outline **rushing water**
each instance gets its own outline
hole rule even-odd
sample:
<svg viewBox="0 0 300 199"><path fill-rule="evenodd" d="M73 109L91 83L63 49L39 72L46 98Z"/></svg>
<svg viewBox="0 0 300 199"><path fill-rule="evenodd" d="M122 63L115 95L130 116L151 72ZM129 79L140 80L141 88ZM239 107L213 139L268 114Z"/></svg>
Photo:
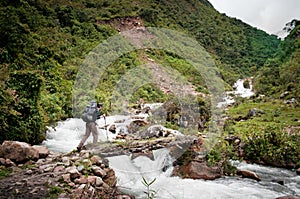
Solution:
<svg viewBox="0 0 300 199"><path fill-rule="evenodd" d="M300 177L295 171L236 162L232 162L237 168L256 172L261 177L262 181L258 182L254 180L237 177L225 177L211 181L186 179L182 179L178 177L172 177L171 174L173 169L172 164L172 160L167 149L161 149L153 152L154 156L154 161L142 155L134 159L126 155L111 157L109 158L110 166L115 170L118 181L118 185L123 191L134 195L138 198L145 198L146 187L142 184L143 177L149 182L156 179L154 183L149 188L157 192L157 198L162 199L199 199L225 199L273 199L277 197L289 195L300 195ZM54 128L50 127L47 133L47 139L43 144L53 151L64 152L68 152L75 149L84 133L85 129L85 123L80 119L69 119L60 123ZM97 121L99 134L99 140L104 141L113 139L120 131L126 131L125 126L131 122L130 116L110 116L105 119L101 119ZM245 89L243 85L243 80L238 80L235 86L236 90L230 93L246 97L253 95L252 89ZM117 133L113 134L105 129L99 128L108 125L115 124L117 128ZM228 99L220 106L234 102ZM92 135L86 142L92 142Z"/></svg>
<svg viewBox="0 0 300 199"><path fill-rule="evenodd" d="M132 160L130 156L125 155L112 157L109 157L110 165L115 171L118 178L118 185L124 192L133 193L139 198L145 198L145 192L146 188L142 183L143 176L148 182L156 178L156 181L149 187L157 192L157 198L166 199L173 198L188 199L205 198L203 199L218 198L234 198L238 199L243 198L259 199L263 198L270 199L286 195L300 195L300 178L294 171L250 164L233 162L238 168L256 172L262 179L261 183L250 179L245 179L238 177L226 177L211 181L186 179L181 179L178 177L171 177L172 169L172 160L167 149L162 149L154 151L154 161L148 158L143 156L138 157ZM59 123L56 128L49 128L47 135L47 139L43 144L53 151L68 152L76 148L85 130L85 123L78 119L69 119ZM117 120L124 120L124 123L115 123L117 126L117 132L122 130L125 124L130 121L129 116L111 116L106 118L106 122L102 119L98 120L99 140L106 141L108 136L109 140L115 137L117 133L113 134L108 131L99 128L107 124L111 124ZM92 142L92 137L91 135L87 142ZM281 181L285 184L282 185L277 182Z"/></svg>
<svg viewBox="0 0 300 199"><path fill-rule="evenodd" d="M238 199L243 198L255 198L259 199L264 198L269 199L281 196L295 194L300 194L300 176L297 175L289 170L279 169L241 163L236 165L241 169L246 169L252 171L256 171L263 179L260 183L250 179L245 179L238 177L226 177L211 181L186 179L182 179L178 177L171 177L172 169L173 169L170 163L170 158L167 149L154 151L155 160L153 161L146 157L139 157L133 160L128 156L121 156L109 158L111 166L114 168L119 179L118 185L122 187L124 191L133 192L136 194L138 198L142 198L146 195L142 192L146 190L146 188L142 183L142 177L146 178L148 182L156 178L156 179L151 188L157 192L157 196L162 199L177 198L191 199L202 198L204 199L209 198L234 198ZM286 182L283 186L274 181L282 180ZM163 171L166 165L170 166L164 173Z"/></svg>
<svg viewBox="0 0 300 199"><path fill-rule="evenodd" d="M249 88L245 88L244 85L244 81L245 83L246 79L239 79L232 87L236 89L234 91L230 91L226 92L225 96L224 97L222 102L218 103L218 107L220 107L233 104L235 102L234 97L236 96L244 98L252 97L251 96L255 94L254 93L252 90L253 86L252 87L252 83L253 82L249 81ZM249 79L251 80L251 78Z"/></svg>

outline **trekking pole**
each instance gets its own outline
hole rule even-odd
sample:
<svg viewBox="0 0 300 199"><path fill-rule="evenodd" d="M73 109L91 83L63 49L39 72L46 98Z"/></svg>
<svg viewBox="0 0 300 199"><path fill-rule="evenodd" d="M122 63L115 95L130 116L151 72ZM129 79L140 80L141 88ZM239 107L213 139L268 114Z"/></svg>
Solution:
<svg viewBox="0 0 300 199"><path fill-rule="evenodd" d="M106 134L107 140L108 142L108 132L106 124L106 116L104 116L105 124Z"/></svg>

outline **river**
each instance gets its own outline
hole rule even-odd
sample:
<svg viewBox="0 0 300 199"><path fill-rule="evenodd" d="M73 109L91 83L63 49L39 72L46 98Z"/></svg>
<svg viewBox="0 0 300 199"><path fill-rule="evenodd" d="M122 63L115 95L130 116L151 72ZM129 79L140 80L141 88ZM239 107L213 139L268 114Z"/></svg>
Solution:
<svg viewBox="0 0 300 199"><path fill-rule="evenodd" d="M167 149L154 150L154 160L141 156L132 160L130 156L125 155L112 157L109 158L110 165L115 171L118 178L118 184L124 192L133 193L139 198L144 198L145 194L142 192L147 189L142 183L142 177L150 181L156 178L156 181L149 187L157 192L157 198L166 199L172 198L191 199L202 198L206 199L215 198L234 198L238 199L242 198L261 199L261 198L270 199L287 195L300 195L300 176L294 171L237 162L233 162L238 168L256 172L262 179L261 183L253 180L236 177L224 177L216 180L210 181L186 179L181 179L177 177L171 177L172 169L172 160ZM74 118L58 123L56 128L49 128L47 135L47 139L43 144L48 147L51 151L62 152L68 152L76 148L85 129L85 123L79 119ZM117 135L103 129L99 129L99 140L104 141L110 140ZM107 124L120 119L128 119L128 116L110 116L106 119ZM97 121L99 127L104 126L106 122L102 119ZM92 135L87 142L92 142ZM117 127L121 130L123 124ZM279 181L283 182L283 185L279 184Z"/></svg>
<svg viewBox="0 0 300 199"><path fill-rule="evenodd" d="M239 199L243 198L248 199L273 199L277 197L289 195L300 195L300 177L295 171L251 164L247 164L243 162L231 162L239 168L255 172L261 177L262 181L258 182L254 180L237 177L223 177L219 179L211 181L186 179L171 176L172 170L172 159L167 148L154 151L154 161L144 156L138 157L132 160L130 156L125 155L109 157L110 166L115 170L118 181L118 185L123 191L134 195L138 198L146 198L144 192L146 189L142 182L143 177L149 182L156 179L150 188L155 191L159 199L213 199ZM59 122L55 128L49 127L47 134L47 140L42 144L48 147L51 151L60 152L68 152L75 149L84 133L85 129L85 123L80 119L71 118L65 121ZM124 127L131 121L129 116L116 115L107 117L106 120L101 119L97 121L99 127L105 126L107 124L112 124L117 120L123 120L123 123L114 123L117 127L117 133L113 134L106 130L98 128L100 141L110 141L117 135L119 131L124 131ZM251 89L245 89L242 85L244 81L237 81L235 93L244 97L248 97L253 94ZM223 105L228 105L232 101L224 101ZM92 135L86 142L92 143Z"/></svg>

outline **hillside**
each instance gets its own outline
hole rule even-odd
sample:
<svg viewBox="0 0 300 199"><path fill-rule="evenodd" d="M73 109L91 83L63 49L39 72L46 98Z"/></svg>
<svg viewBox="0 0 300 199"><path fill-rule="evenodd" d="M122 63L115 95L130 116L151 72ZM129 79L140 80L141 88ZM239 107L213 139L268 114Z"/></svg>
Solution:
<svg viewBox="0 0 300 199"><path fill-rule="evenodd" d="M217 12L207 0L160 1L152 0L146 1L136 0L130 1L126 0L110 1L105 0L47 1L36 0L20 1L13 1L5 0L0 2L0 34L1 86L0 103L1 141L9 139L18 140L36 144L44 140L45 126L72 116L72 86L79 68L87 54L100 43L111 36L118 34L118 30L111 22L126 18L140 17L143 24L147 26L166 28L183 32L195 39L209 52L216 62L224 81L228 83L228 87L239 77L254 74L256 70L264 65L266 59L270 57L275 53L280 42L275 36L271 36L246 24L239 20L230 18ZM136 51L120 57L107 71L107 79L102 80L98 88L95 92L96 99L109 105L113 86L124 73L142 63L144 52ZM149 50L154 61L170 65L180 72L184 74L199 91L206 91L201 77L185 72L189 65L178 56L162 51ZM164 100L168 98L158 89L150 85L143 88L134 96L133 101L142 97L148 101ZM105 111L110 112L109 107Z"/></svg>
<svg viewBox="0 0 300 199"><path fill-rule="evenodd" d="M268 60L265 64L257 74L255 87L259 94L266 94L270 96L274 96L277 98L281 97L287 99L294 98L299 101L300 99L300 87L299 89L300 81L300 21L296 20L293 20L295 27L287 37L280 43L279 48L274 58Z"/></svg>

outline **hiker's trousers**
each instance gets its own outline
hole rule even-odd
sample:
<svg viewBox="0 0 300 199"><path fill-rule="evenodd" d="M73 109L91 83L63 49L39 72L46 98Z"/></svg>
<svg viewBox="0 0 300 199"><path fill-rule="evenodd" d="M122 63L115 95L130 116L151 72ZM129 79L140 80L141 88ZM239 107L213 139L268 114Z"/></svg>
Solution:
<svg viewBox="0 0 300 199"><path fill-rule="evenodd" d="M86 130L85 134L82 139L78 146L79 148L83 148L82 147L90 135L90 134L92 131L93 141L94 146L98 141L98 131L96 126L96 122L87 122L86 125Z"/></svg>

